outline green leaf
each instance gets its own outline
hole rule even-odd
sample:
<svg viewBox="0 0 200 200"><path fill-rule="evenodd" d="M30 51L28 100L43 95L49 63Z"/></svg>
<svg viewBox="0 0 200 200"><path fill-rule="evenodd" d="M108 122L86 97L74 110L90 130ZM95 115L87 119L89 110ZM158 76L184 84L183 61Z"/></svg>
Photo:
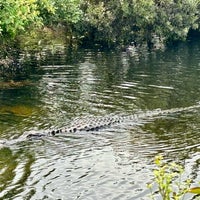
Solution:
<svg viewBox="0 0 200 200"><path fill-rule="evenodd" d="M189 193L200 194L200 187L193 187L195 188L190 188L188 191Z"/></svg>

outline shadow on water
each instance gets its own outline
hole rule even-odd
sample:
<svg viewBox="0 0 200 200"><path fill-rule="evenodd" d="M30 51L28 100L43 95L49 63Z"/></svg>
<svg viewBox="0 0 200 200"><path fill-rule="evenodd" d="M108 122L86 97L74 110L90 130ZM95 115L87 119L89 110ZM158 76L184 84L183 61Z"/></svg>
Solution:
<svg viewBox="0 0 200 200"><path fill-rule="evenodd" d="M134 52L130 56L129 52L109 51L103 51L99 49L82 49L72 52L58 45L54 53L47 48L40 52L31 54L22 53L18 56L25 57L23 64L33 66L34 69L24 84L14 85L0 85L0 137L7 139L17 138L27 131L42 131L64 126L76 119L89 118L93 121L94 116L123 115L130 115L135 113L149 111L159 108L163 110L177 108L185 108L196 105L200 100L199 80L200 66L200 47L199 43L188 42L160 51L148 51ZM153 157L159 153L165 154L167 160L176 160L184 164L186 171L186 175L192 177L195 182L199 180L199 147L198 134L200 128L199 117L199 108L196 108L179 112L175 111L169 114L126 121L98 131L62 134L55 137L48 137L38 141L25 141L11 145L0 150L0 199L7 199L149 199L146 184L152 179Z"/></svg>

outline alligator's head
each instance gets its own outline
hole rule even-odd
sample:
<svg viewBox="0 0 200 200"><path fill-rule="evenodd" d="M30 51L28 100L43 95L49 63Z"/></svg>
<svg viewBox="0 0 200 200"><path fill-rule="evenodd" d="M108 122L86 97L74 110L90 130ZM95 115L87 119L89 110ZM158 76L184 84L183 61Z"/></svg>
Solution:
<svg viewBox="0 0 200 200"><path fill-rule="evenodd" d="M24 140L29 139L41 139L39 138L43 137L47 135L44 133L43 133L36 131L27 131L29 132L25 132L21 137L22 138L26 139Z"/></svg>
<svg viewBox="0 0 200 200"><path fill-rule="evenodd" d="M7 140L6 139L2 139L1 141L0 139L0 149L6 146L7 142Z"/></svg>

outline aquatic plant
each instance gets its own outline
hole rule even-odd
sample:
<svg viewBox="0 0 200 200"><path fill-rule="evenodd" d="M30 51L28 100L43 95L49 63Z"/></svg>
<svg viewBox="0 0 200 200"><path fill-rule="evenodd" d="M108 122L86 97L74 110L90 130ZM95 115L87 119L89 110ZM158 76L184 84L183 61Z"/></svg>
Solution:
<svg viewBox="0 0 200 200"><path fill-rule="evenodd" d="M157 195L161 196L163 200L172 200L170 199L177 200L183 200L186 193L191 192L190 186L192 181L188 178L183 180L182 177L184 170L182 166L178 164L174 163L176 162L167 163L163 161L163 156L159 155L155 157L156 170L155 168L153 172L154 176L153 183L157 185L158 190L158 194L155 192L153 192L153 184L148 184L148 187L151 191L151 198L154 200Z"/></svg>

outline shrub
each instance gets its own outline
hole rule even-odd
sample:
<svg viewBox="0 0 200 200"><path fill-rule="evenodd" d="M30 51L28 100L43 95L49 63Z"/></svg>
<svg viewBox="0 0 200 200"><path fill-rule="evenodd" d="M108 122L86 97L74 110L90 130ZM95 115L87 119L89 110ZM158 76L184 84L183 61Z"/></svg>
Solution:
<svg viewBox="0 0 200 200"><path fill-rule="evenodd" d="M159 194L162 198L164 200L171 200L169 199L179 200L183 199L185 194L188 192L191 184L191 180L190 179L182 180L182 175L184 171L183 167L173 162L171 163L166 163L163 161L163 157L160 155L155 157L155 160L156 168L153 172L154 174L154 178L153 183L157 184ZM151 189L151 193L152 199L155 199L155 193L153 193L152 188L152 184L149 184L147 188Z"/></svg>

